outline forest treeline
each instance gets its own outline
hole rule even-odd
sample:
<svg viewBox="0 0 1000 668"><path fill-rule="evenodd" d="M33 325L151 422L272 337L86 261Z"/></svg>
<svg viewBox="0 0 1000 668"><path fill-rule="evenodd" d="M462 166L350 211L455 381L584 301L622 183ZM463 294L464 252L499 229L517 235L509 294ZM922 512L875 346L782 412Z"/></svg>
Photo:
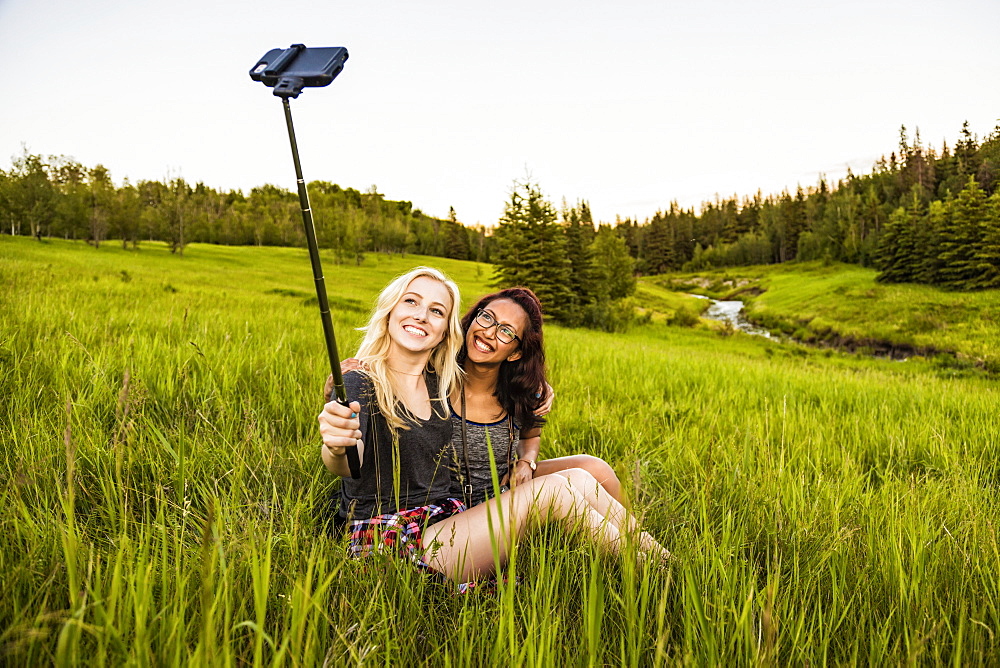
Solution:
<svg viewBox="0 0 1000 668"><path fill-rule="evenodd" d="M128 182L116 187L105 166L87 167L66 156L40 156L27 151L12 160L11 170L0 170L0 229L11 234L84 240L95 246L114 240L126 247L137 247L144 240L166 241L180 254L187 243L198 242L233 245L305 246L300 206L297 193L272 185L258 186L245 195L240 190L220 191L199 183L191 185L182 178ZM425 215L408 201L389 201L372 186L365 192L316 180L308 185L319 246L334 251L338 261L360 261L366 251L404 252L489 262L490 242L486 228L460 225L453 209L447 221Z"/></svg>
<svg viewBox="0 0 1000 668"><path fill-rule="evenodd" d="M918 132L912 141L901 127L899 151L877 161L869 175L848 175L832 187L822 178L816 187L778 195L724 199L704 204L699 213L674 204L645 221L618 220L614 226L594 224L586 201L571 207L563 205L560 217L534 182L516 183L494 235L498 285L526 284L539 294L550 316L563 323L615 330L628 325L636 312L629 298L635 288L634 275L819 259L879 267L878 279L885 282L923 282L953 289L1000 288L1000 126L981 144L965 124L954 150L944 145L939 152L922 145Z"/></svg>
<svg viewBox="0 0 1000 668"><path fill-rule="evenodd" d="M1000 125L982 143L971 133L966 122L954 147L944 144L938 151L921 143L918 131L911 141L905 127L901 127L899 149L877 161L869 175L849 175L832 185L822 178L816 186L776 195L721 199L703 204L699 213L673 205L641 223L630 220L619 221L616 228L626 240L639 272L652 274L678 270L693 271L716 267L779 263L794 260L830 260L881 268L880 280L891 282L924 282L956 289L999 287L995 278L1000 272L998 240L1000 161Z"/></svg>
<svg viewBox="0 0 1000 668"><path fill-rule="evenodd" d="M537 290L552 317L561 322L616 329L631 318L635 275L820 259L878 267L881 282L923 282L953 289L1000 288L1000 125L981 142L965 123L954 146L935 149L901 128L898 150L878 160L868 175L849 174L832 185L822 178L816 186L768 195L723 198L684 210L676 202L645 220L619 219L613 224L595 225L586 200L556 208L531 181L515 182L497 228L462 226L452 208L447 220L426 216L409 201L389 201L373 186L365 192L318 180L308 184L319 243L343 262L361 261L365 252L413 253L495 263L502 285L523 284ZM103 165L89 168L65 156L40 157L25 150L0 177L0 230L14 234L84 239L95 246L113 240L135 248L143 240L163 240L179 253L190 242L249 245L305 246L297 193L269 184L244 192L222 191L176 178L115 185Z"/></svg>

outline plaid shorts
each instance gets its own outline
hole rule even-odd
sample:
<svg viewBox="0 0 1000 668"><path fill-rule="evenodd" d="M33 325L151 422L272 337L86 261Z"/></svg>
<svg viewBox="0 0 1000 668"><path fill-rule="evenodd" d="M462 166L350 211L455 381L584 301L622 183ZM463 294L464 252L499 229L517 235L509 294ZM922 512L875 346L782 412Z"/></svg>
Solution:
<svg viewBox="0 0 1000 668"><path fill-rule="evenodd" d="M425 546L422 541L423 530L428 526L467 509L463 502L454 498L449 498L441 502L381 515L367 519L350 521L346 528L348 540L347 550L350 555L359 557L379 552L391 552L410 561L420 569L429 572L436 572L424 559Z"/></svg>

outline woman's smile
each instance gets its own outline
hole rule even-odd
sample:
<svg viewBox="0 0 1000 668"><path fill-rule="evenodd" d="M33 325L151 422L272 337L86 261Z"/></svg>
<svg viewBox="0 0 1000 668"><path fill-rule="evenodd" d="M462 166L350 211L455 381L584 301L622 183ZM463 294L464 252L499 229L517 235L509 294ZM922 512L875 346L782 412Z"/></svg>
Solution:
<svg viewBox="0 0 1000 668"><path fill-rule="evenodd" d="M527 315L521 306L508 299L496 299L483 308L494 322L491 326L485 327L477 320L473 321L466 335L466 343L470 361L481 364L492 363L500 363L506 360L514 361L511 355L518 355L519 341L505 343L497 337L498 328L503 327L516 333L525 331L528 325Z"/></svg>
<svg viewBox="0 0 1000 668"><path fill-rule="evenodd" d="M452 307L450 294L442 283L425 276L420 276L411 281L404 294L390 312L388 324L391 338L399 345L411 352L428 352L441 342L448 330L448 316Z"/></svg>
<svg viewBox="0 0 1000 668"><path fill-rule="evenodd" d="M478 336L474 336L474 345L477 350L486 354L489 354L495 351L495 347L489 344L480 337Z"/></svg>

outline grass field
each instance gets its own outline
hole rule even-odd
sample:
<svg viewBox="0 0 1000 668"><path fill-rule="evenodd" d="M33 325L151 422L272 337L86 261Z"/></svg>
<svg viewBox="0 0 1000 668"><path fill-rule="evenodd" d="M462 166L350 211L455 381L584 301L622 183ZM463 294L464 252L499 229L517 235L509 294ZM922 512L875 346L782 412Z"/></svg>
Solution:
<svg viewBox="0 0 1000 668"><path fill-rule="evenodd" d="M320 466L315 418L327 369L307 257L303 250L190 246L181 259L150 243L137 252L0 236L0 477L0 663L76 665L431 665L914 664L994 665L1000 662L1000 433L998 385L985 375L945 378L931 362L898 363L653 322L621 336L549 326L545 335L557 405L542 439L545 456L589 451L616 467L648 529L678 556L672 571L659 571L634 556L610 557L552 531L537 531L515 556L510 584L464 597L392 560L347 560L339 540L322 535L318 511L337 482ZM489 267L432 258L371 256L361 267L325 265L342 352L352 353L371 298L389 278L418 263L434 263L458 280L468 302L486 290Z"/></svg>

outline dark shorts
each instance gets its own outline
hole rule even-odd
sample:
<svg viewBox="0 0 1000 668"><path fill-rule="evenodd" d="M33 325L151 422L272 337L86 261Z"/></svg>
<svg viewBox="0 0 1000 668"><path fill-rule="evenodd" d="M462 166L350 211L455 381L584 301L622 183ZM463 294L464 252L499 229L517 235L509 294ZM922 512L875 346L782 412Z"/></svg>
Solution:
<svg viewBox="0 0 1000 668"><path fill-rule="evenodd" d="M465 504L458 499L450 498L441 502L404 510L363 520L350 521L346 528L349 555L358 557L381 552L393 553L411 562L420 569L429 572L435 572L424 559L425 546L423 542L423 532L429 526L466 510Z"/></svg>
<svg viewBox="0 0 1000 668"><path fill-rule="evenodd" d="M452 582L428 564L424 557L426 547L423 543L423 532L427 527L466 510L466 505L458 499L450 498L438 504L431 504L363 520L350 521L346 526L349 554L355 558L377 553L393 553L415 565L419 570L433 576L449 586L459 595L475 591L496 592L497 583L495 577L467 582Z"/></svg>

